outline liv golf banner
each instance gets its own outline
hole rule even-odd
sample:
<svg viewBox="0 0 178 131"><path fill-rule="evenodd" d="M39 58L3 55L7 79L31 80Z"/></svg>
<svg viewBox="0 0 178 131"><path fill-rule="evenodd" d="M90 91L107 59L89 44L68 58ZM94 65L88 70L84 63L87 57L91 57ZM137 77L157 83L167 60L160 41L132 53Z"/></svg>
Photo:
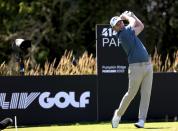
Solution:
<svg viewBox="0 0 178 131"><path fill-rule="evenodd" d="M97 121L97 97L96 80L96 76L37 76L32 77L0 77L0 118L1 120L6 117L14 118L14 116L17 116L18 125L27 125L48 124L54 124L70 122L93 121Z"/></svg>

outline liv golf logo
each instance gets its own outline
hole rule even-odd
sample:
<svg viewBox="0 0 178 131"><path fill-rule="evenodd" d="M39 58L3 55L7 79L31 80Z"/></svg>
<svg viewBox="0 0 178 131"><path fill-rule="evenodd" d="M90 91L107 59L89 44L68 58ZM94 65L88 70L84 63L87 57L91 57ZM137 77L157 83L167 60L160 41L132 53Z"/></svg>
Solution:
<svg viewBox="0 0 178 131"><path fill-rule="evenodd" d="M7 97L7 94L5 93L0 93L0 108L3 109L27 109L37 98L39 103L39 104L42 108L49 109L55 106L59 108L66 108L70 105L75 108L85 108L87 104L89 104L90 91L86 91L81 94L79 100L77 101L75 97L75 92L68 92L70 93L64 92L58 92L54 97L50 97L51 92L42 92L44 93L38 92L33 92L29 93L25 92L21 93L12 93L11 96L10 100L8 101L6 97Z"/></svg>

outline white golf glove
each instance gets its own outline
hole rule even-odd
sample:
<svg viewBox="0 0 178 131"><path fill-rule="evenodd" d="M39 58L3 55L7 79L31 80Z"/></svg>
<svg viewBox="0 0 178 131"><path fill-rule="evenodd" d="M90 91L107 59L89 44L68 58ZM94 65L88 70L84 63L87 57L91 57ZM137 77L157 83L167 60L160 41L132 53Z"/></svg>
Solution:
<svg viewBox="0 0 178 131"><path fill-rule="evenodd" d="M125 11L121 14L124 14L131 17L134 16L134 13L130 11Z"/></svg>

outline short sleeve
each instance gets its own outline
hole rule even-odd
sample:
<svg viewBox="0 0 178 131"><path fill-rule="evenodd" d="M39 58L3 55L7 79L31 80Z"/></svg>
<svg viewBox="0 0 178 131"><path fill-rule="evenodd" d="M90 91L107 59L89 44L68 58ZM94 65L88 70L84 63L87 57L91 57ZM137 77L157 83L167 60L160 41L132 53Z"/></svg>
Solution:
<svg viewBox="0 0 178 131"><path fill-rule="evenodd" d="M127 25L126 28L126 30L130 32L131 34L135 34L135 30L129 25Z"/></svg>

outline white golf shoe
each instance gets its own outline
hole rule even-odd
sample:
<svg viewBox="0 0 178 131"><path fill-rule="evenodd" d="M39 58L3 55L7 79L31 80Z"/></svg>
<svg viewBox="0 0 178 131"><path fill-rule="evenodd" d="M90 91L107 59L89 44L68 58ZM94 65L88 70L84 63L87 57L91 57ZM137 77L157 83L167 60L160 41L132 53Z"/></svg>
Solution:
<svg viewBox="0 0 178 131"><path fill-rule="evenodd" d="M137 128L144 128L144 120L139 120L138 122L134 124Z"/></svg>
<svg viewBox="0 0 178 131"><path fill-rule="evenodd" d="M121 117L117 115L117 111L115 111L114 115L111 122L112 126L112 128L117 128L121 119Z"/></svg>

